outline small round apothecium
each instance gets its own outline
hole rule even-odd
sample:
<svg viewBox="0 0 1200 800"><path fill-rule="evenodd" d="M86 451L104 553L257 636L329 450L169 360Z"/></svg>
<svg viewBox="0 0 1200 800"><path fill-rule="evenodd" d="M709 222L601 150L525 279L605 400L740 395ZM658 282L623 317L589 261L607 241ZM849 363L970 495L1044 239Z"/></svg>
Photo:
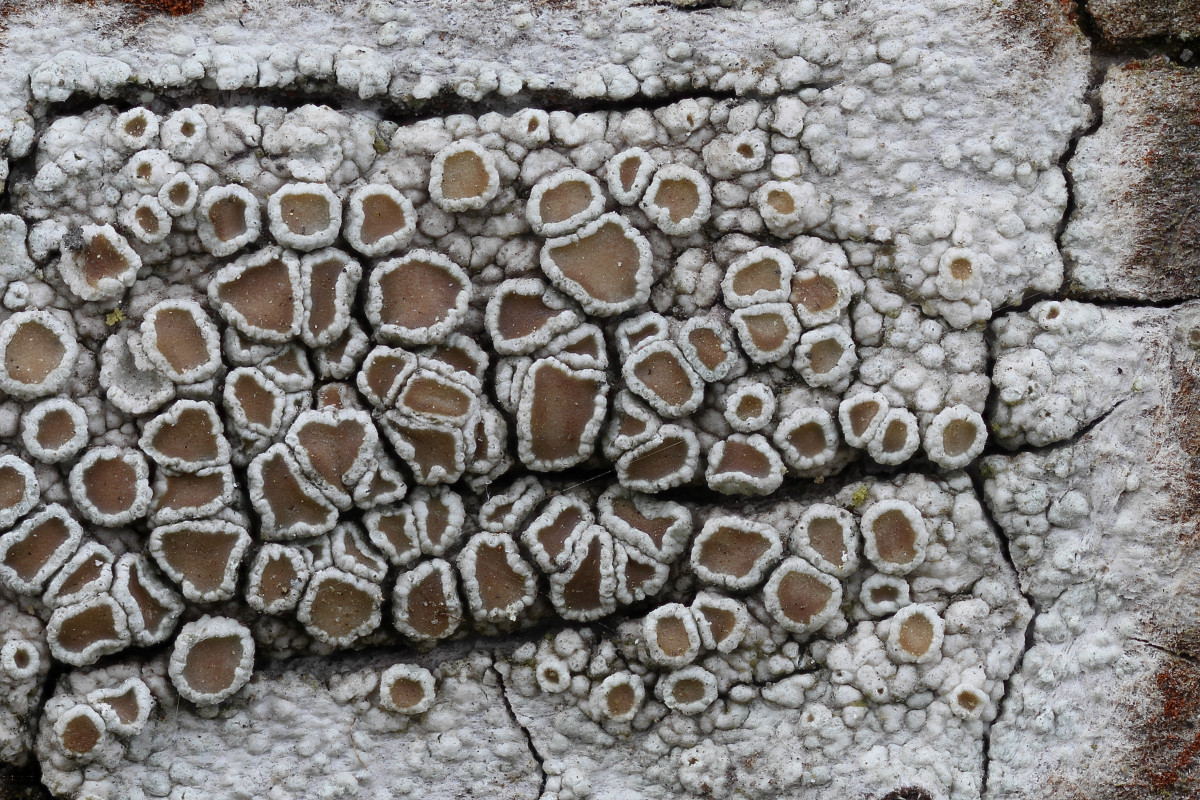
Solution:
<svg viewBox="0 0 1200 800"><path fill-rule="evenodd" d="M184 626L177 637L168 663L168 673L172 682L182 697L198 705L211 705L220 703L238 692L249 680L252 674L255 646L250 630L235 620L224 617L205 616Z"/></svg>
<svg viewBox="0 0 1200 800"><path fill-rule="evenodd" d="M436 697L436 684L433 674L425 668L409 664L396 664L384 670L380 677L379 691L381 707L388 711L408 715L414 715L423 713L431 708Z"/></svg>

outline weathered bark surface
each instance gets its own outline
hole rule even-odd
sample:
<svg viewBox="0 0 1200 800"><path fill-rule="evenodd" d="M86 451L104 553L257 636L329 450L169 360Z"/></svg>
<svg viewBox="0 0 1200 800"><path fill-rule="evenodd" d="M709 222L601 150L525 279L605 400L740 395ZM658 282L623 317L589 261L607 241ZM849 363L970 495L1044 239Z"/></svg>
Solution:
<svg viewBox="0 0 1200 800"><path fill-rule="evenodd" d="M1195 297L1200 289L1200 250L1196 249L1200 225L1192 211L1200 173L1200 80L1194 70L1170 64L1165 59L1121 64L1111 67L1100 89L1103 122L1095 132L1083 138L1068 168L1073 179L1076 206L1063 237L1063 250L1068 263L1069 289L1073 296L1112 300L1169 301Z"/></svg>
<svg viewBox="0 0 1200 800"><path fill-rule="evenodd" d="M1195 37L1200 30L1200 6L1193 0L1163 0L1153 3L1143 3L1136 0L1087 0L1086 7L1104 38L1113 43L1126 43L1158 37L1172 37L1186 41Z"/></svg>

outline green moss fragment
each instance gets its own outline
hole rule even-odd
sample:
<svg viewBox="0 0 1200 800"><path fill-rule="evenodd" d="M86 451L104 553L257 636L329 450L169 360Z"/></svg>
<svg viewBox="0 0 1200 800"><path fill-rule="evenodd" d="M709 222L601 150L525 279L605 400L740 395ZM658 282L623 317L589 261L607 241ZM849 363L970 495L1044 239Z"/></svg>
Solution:
<svg viewBox="0 0 1200 800"><path fill-rule="evenodd" d="M850 500L850 507L856 507L861 506L868 498L868 490L866 485L861 485L852 493Z"/></svg>

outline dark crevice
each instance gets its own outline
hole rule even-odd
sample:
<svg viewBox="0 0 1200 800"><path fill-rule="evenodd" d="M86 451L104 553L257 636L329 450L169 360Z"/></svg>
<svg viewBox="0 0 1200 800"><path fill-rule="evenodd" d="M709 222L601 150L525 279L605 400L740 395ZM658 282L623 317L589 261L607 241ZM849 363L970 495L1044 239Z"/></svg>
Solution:
<svg viewBox="0 0 1200 800"><path fill-rule="evenodd" d="M1081 30L1090 41L1094 56L1110 61L1135 59L1139 60L1165 56L1178 66L1200 67L1200 59L1195 55L1200 48L1200 42L1166 34L1134 38L1115 39L1108 37L1088 6L1090 0L1074 0L1076 21ZM1161 0L1151 0L1146 6L1157 5Z"/></svg>
<svg viewBox="0 0 1200 800"><path fill-rule="evenodd" d="M1056 246L1063 260L1064 272L1064 290L1067 296L1071 296L1073 265L1063 246L1063 236L1075 213L1077 201L1075 182L1071 168L1080 140L1097 132L1103 121L1103 109L1100 97L1100 89L1105 77L1108 60L1097 54L1097 38L1094 32L1094 24L1085 6L1085 0L1076 0L1078 24L1091 43L1091 65L1088 87L1083 98L1091 110L1091 119L1085 128L1072 137L1059 160L1059 165L1065 180L1067 195L1067 204L1055 234Z"/></svg>
<svg viewBox="0 0 1200 800"><path fill-rule="evenodd" d="M36 145L30 149L30 153L23 157L10 159L8 164L9 172L7 179L0 184L3 189L0 193L0 214L14 213L13 208L13 194L8 188L18 183L31 183L36 173Z"/></svg>
<svg viewBox="0 0 1200 800"><path fill-rule="evenodd" d="M1200 297L1185 297L1154 300L1130 298L1094 297L1071 295L1065 298L1103 308L1134 308L1170 310L1196 300Z"/></svg>
<svg viewBox="0 0 1200 800"><path fill-rule="evenodd" d="M50 800L54 795L42 784L42 772L40 763L37 757L36 740L45 706L54 693L56 687L60 680L71 668L51 658L49 670L42 686L42 692L36 709L31 712L29 716L32 736L35 742L27 762L20 766L0 763L0 800Z"/></svg>
<svg viewBox="0 0 1200 800"><path fill-rule="evenodd" d="M367 641L351 647L324 652L309 650L299 650L288 653L275 653L259 648L256 653L255 671L275 675L312 666L316 672L327 668L334 674L343 668L360 669L364 660L393 661L397 656L425 662L438 663L456 658L469 651L502 648L506 654L528 642L536 642L571 625L571 621L554 616L548 616L517 630L489 632L474 630L465 622L461 634L434 642L414 643L392 630L388 641ZM385 621L375 631L388 630L391 600L385 596L385 603L381 613ZM626 616L615 614L595 624L616 625ZM394 572L390 572L385 584L394 583ZM129 651L122 651L121 655L128 655Z"/></svg>
<svg viewBox="0 0 1200 800"><path fill-rule="evenodd" d="M991 756L990 748L992 732L1001 719L1010 696L1014 677L1020 674L1025 656L1034 645L1034 622L1038 615L1038 610L1036 600L1020 588L1020 572L1017 568L1011 554L1009 541L1006 533L994 517L986 498L984 480L976 462L968 471L985 520L995 533L1000 553L1015 577L1017 583L1016 587L1031 609L1030 617L1025 626L1022 650L1012 671L1004 683L1002 693L996 705L996 717L983 729L981 754L982 762L981 796L988 796Z"/></svg>
<svg viewBox="0 0 1200 800"><path fill-rule="evenodd" d="M1002 693L996 705L996 716L983 730L981 748L981 796L987 796L990 775L992 730L1002 717L1012 689L1013 678L1020 673L1025 656L1033 646L1033 623L1038 613L1035 599L1021 589L1020 578L1021 574L1013 559L1007 534L995 518L989 504L981 467L984 458L999 447L990 436L985 451L966 471L971 481L985 521L994 533L1000 554L1014 577L1016 588L1031 609L1031 614L1025 628L1022 650L1010 674L1004 683ZM985 375L992 376L995 365L994 328L990 325L985 332ZM986 409L993 409L999 401L998 391L993 381L990 386ZM1070 149L1074 148L1074 140Z"/></svg>
<svg viewBox="0 0 1200 800"><path fill-rule="evenodd" d="M525 108L535 108L549 112L562 111L578 114L588 112L627 112L635 110L653 111L687 99L723 101L773 100L777 96L754 91L740 93L703 87L667 91L653 98L638 93L627 99L579 98L562 89L532 91L524 90L506 98L492 93L479 100L464 99L449 88L426 100L399 101L386 98L364 100L332 83L313 82L296 88L251 88L228 91L191 87L180 90L160 89L152 102L146 103L145 88L132 85L122 88L109 98L75 95L64 102L36 104L34 113L42 123L62 116L83 114L97 107L109 106L121 111L144 105L161 114L197 104L209 104L225 108L259 106L294 110L309 104L330 106L347 113L358 113L401 125L407 125L459 113L478 117L491 111L509 115ZM822 91L831 84L811 84L790 89L786 94L795 94L810 88Z"/></svg>
<svg viewBox="0 0 1200 800"><path fill-rule="evenodd" d="M1044 450L1054 450L1065 445L1072 445L1084 439L1097 427L1115 412L1119 408L1130 401L1131 397L1125 397L1119 400L1110 408L1083 427L1069 439L1040 447L1025 447L1024 452L1036 452Z"/></svg>
<svg viewBox="0 0 1200 800"><path fill-rule="evenodd" d="M1062 300L1066 299L1061 289L1055 292L1035 291L1030 291L1025 294L1020 301L1011 303L995 308L988 324L990 329L990 323L1006 315L1027 313L1038 303L1049 300Z"/></svg>
<svg viewBox="0 0 1200 800"><path fill-rule="evenodd" d="M1131 640L1145 645L1153 649L1184 661L1195 667L1200 667L1200 657L1172 648L1161 645L1139 637L1131 636Z"/></svg>
<svg viewBox="0 0 1200 800"><path fill-rule="evenodd" d="M1088 40L1093 53L1103 46L1104 39L1100 32L1099 27L1088 6L1088 0L1073 0L1075 21L1081 32Z"/></svg>
<svg viewBox="0 0 1200 800"><path fill-rule="evenodd" d="M1093 297L1060 291L1055 293L1033 292L1026 296L1021 302L999 307L993 315L993 321L1003 316L1028 313L1039 303L1048 300L1068 301L1082 303L1104 309L1148 309L1171 310L1195 301L1200 297L1186 297L1155 300L1132 298L1104 297Z"/></svg>
<svg viewBox="0 0 1200 800"><path fill-rule="evenodd" d="M41 772L39 762L32 757L27 764L19 767L8 764L0 764L0 800L49 800L53 797L41 782Z"/></svg>
<svg viewBox="0 0 1200 800"><path fill-rule="evenodd" d="M1148 309L1171 310L1196 300L1200 298L1188 296L1159 299L1131 298L1133 297L1092 296L1076 293L1064 287L1055 292L1030 292L1019 302L997 307L993 314L992 321L1008 315L1029 313L1038 303L1049 300L1078 302L1104 309ZM1064 220L1068 219L1074 208L1073 193L1064 216ZM1064 254L1064 264L1069 282L1070 269L1069 260ZM1060 229L1058 236L1061 237L1065 222ZM1072 189L1068 172L1068 187ZM1061 240L1059 246L1061 254Z"/></svg>
<svg viewBox="0 0 1200 800"><path fill-rule="evenodd" d="M513 707L508 695L508 689L503 676L493 662L489 668L495 675L499 683L500 694L505 708L513 722L523 734L526 740L530 754L537 765L541 778L539 797L545 796L548 779L548 775L545 769L545 760L538 750L529 729L522 724Z"/></svg>
<svg viewBox="0 0 1200 800"><path fill-rule="evenodd" d="M990 442L983 456L996 455L1012 458L1022 454L1048 454L1065 447L1072 446L1082 441L1095 429L1133 397L1125 397L1114 404L1095 418L1085 424L1075 433L1067 438L1042 445L1025 444L1011 449Z"/></svg>
<svg viewBox="0 0 1200 800"><path fill-rule="evenodd" d="M706 11L730 8L737 4L732 0L699 0L685 4L674 0L644 0L640 2L630 4L634 7L657 7L685 13L697 13Z"/></svg>

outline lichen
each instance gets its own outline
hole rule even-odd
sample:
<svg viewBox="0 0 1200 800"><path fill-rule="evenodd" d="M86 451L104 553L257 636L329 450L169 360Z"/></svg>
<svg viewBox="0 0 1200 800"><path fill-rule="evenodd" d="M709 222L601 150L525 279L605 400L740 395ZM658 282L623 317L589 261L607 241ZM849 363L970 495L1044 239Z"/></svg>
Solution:
<svg viewBox="0 0 1200 800"><path fill-rule="evenodd" d="M379 48L348 42L337 25L324 43L247 42L238 30L214 32L212 44L172 38L151 71L139 59L62 49L27 75L35 120L0 223L0 377L13 432L0 453L33 464L0 535L0 581L49 625L47 661L70 665L40 721L47 779L60 794L159 794L197 781L193 759L161 770L169 714L124 724L112 703L179 710L181 742L210 725L216 741L252 717L244 747L257 758L233 767L214 794L232 794L243 770L269 769L277 736L306 764L268 779L277 794L412 796L418 780L453 762L483 784L537 756L546 800L583 798L635 765L643 793L762 797L805 791L859 791L837 764L860 757L872 777L934 796L968 797L1028 611L968 477L990 431L982 421L991 386L983 325L1003 305L1058 286L1056 148L1068 129L1027 142L1001 125L993 140L953 127L941 154L900 142L924 115L939 123L988 85L929 51L938 45L869 8L856 23L839 3L760 11L779 37L760 54L717 53L703 34L655 42L658 16L699 26L711 10L603 8L562 33L584 55L611 38L612 64L570 67L569 82L519 66L455 60L456 33L439 34L459 74L393 57L430 36L407 10L378 2L363 10ZM617 743L636 752L621 771L575 762L573 748L611 759ZM576 11L551 4L503 23L522 32ZM930 1L973 35L952 46L966 60L990 30ZM373 754L412 740L405 762L382 779ZM556 718L554 737L521 729L529 712ZM893 769L877 752L890 737L910 748ZM498 733L476 744L461 732L479 723ZM332 721L308 731L309 701ZM37 523L61 527L36 549ZM328 105L276 102L294 91ZM779 742L751 743L778 722ZM752 8L727 10L743 29Z"/></svg>

